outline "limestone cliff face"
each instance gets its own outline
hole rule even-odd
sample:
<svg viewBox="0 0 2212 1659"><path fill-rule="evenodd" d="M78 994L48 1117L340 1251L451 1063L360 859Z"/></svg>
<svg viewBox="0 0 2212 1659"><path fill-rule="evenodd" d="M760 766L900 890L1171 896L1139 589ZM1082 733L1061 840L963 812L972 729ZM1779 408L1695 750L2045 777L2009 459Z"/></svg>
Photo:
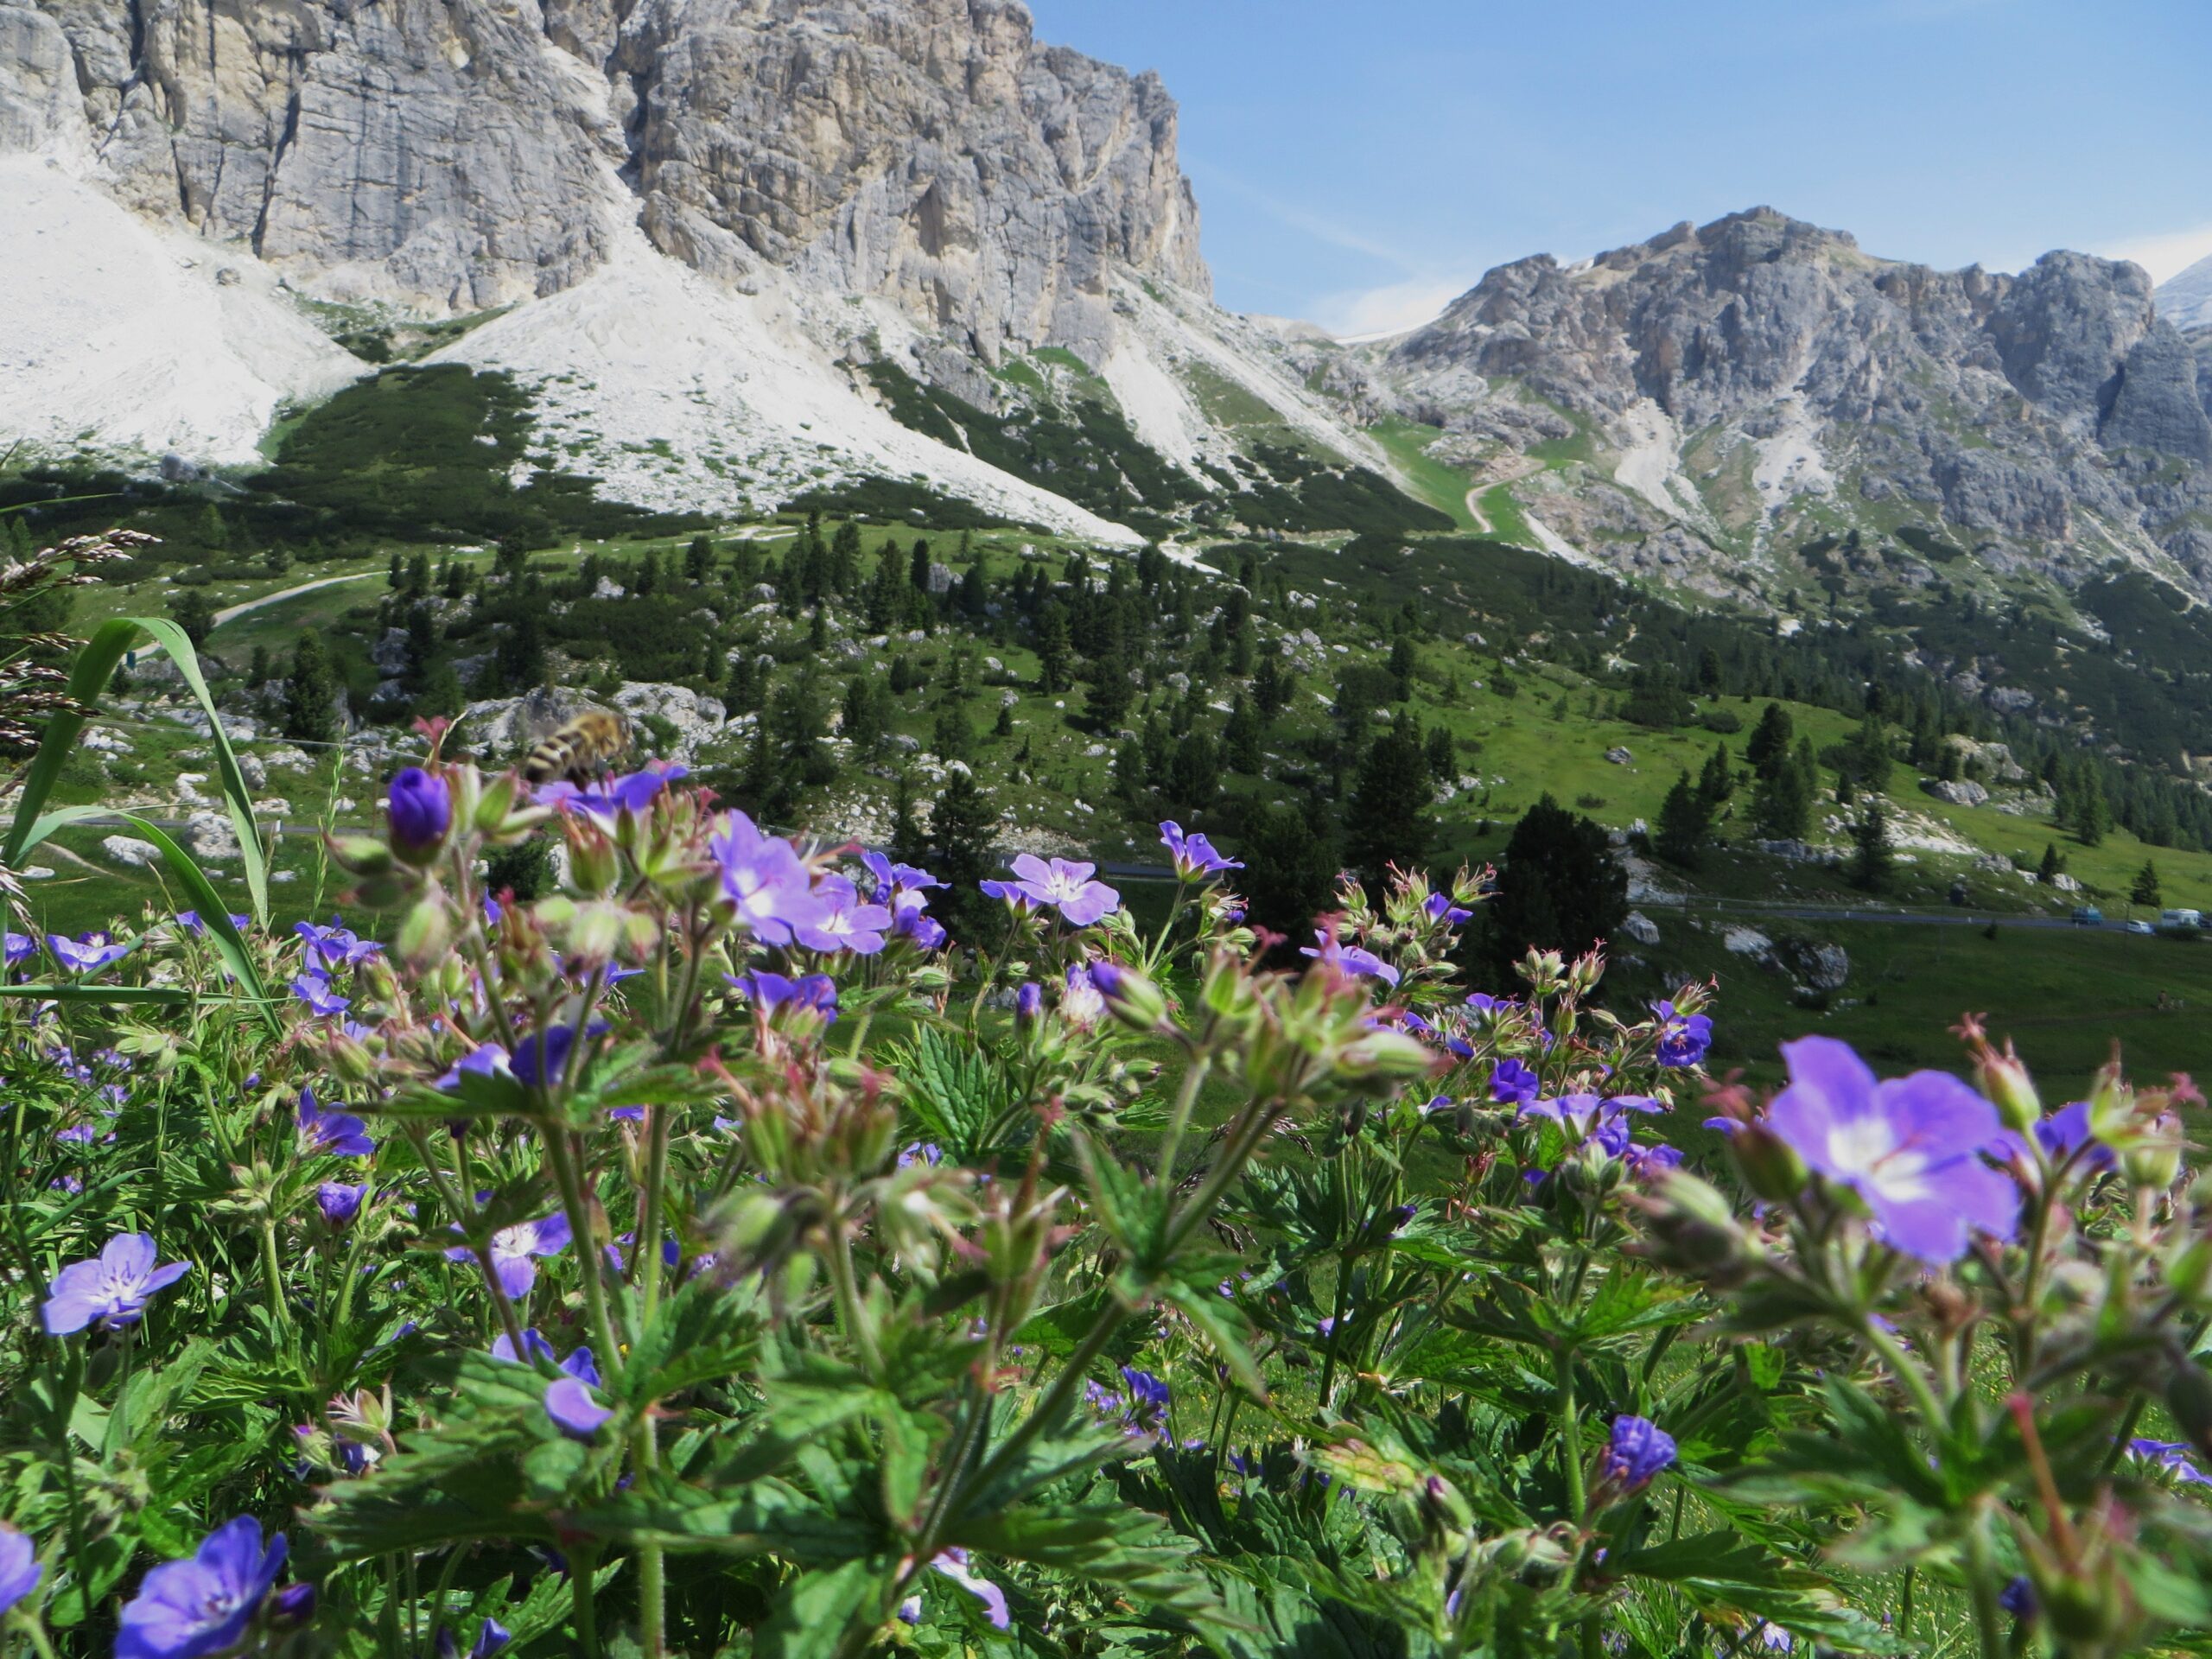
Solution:
<svg viewBox="0 0 2212 1659"><path fill-rule="evenodd" d="M2212 594L2212 561L2197 523L2212 503L2212 427L2191 343L2158 314L2149 278L2135 264L2053 252L2018 276L1936 270L1871 257L1849 237L1761 209L1668 233L1570 268L1541 256L1494 270L1436 321L1370 355L1361 395L1481 441L1521 450L1579 424L1622 459L1613 484L1589 480L1583 507L1561 500L1555 517L1585 517L1594 501L1611 557L1635 569L1706 565L1715 574L1786 537L1801 510L1938 518L2009 557L2068 578L2096 568L2115 550L2158 563L2199 590Z"/></svg>
<svg viewBox="0 0 2212 1659"><path fill-rule="evenodd" d="M1118 265L1204 291L1196 204L1176 162L1176 108L1160 84L1034 41L1027 10L1003 0L0 0L0 149L73 150L97 162L118 196L140 213L181 218L213 239L243 240L306 291L333 299L384 299L431 310L470 311L566 289L602 264L629 219L664 251L739 283L762 264L790 270L810 285L893 299L924 328L949 334L988 359L1010 347L1101 346L1111 327L1106 276Z"/></svg>

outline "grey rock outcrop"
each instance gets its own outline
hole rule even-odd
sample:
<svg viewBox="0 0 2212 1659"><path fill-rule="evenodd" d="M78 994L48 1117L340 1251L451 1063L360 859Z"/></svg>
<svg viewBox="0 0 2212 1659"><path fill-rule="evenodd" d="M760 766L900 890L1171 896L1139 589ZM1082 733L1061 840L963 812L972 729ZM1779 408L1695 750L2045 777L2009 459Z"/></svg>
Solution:
<svg viewBox="0 0 2212 1659"><path fill-rule="evenodd" d="M72 145L94 156L125 204L148 217L181 217L212 241L241 240L305 291L332 301L385 300L432 311L471 312L561 291L603 265L633 221L661 251L740 286L766 264L824 290L889 296L924 327L983 357L1052 344L1103 354L1115 334L1109 276L1122 267L1205 292L1196 200L1176 161L1177 109L1160 82L1035 41L1028 11L1014 0L276 0L242 5L182 0L0 0L0 150Z"/></svg>

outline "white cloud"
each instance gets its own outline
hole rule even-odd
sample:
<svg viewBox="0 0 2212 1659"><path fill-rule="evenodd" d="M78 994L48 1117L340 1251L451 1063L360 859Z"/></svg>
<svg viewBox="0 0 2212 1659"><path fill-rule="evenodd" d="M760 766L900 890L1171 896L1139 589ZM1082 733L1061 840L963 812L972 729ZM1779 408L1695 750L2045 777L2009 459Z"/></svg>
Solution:
<svg viewBox="0 0 2212 1659"><path fill-rule="evenodd" d="M2162 283L2197 262L2212 256L2212 224L2189 230L2132 238L2098 250L2103 257L2131 260L2145 268L2155 282Z"/></svg>
<svg viewBox="0 0 2212 1659"><path fill-rule="evenodd" d="M1342 340L1402 333L1434 319L1472 284L1467 283L1414 277L1370 289L1325 296L1316 302L1313 321Z"/></svg>

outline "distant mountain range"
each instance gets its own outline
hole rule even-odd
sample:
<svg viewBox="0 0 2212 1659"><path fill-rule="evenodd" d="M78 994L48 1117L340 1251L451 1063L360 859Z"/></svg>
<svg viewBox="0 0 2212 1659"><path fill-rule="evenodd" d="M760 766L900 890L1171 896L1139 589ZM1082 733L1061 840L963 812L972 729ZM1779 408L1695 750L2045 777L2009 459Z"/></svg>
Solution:
<svg viewBox="0 0 2212 1659"><path fill-rule="evenodd" d="M1758 208L1567 266L1544 255L1494 270L1433 324L1392 340L1344 346L1302 324L1231 315L1211 302L1195 196L1177 161L1177 108L1161 84L1039 42L1014 0L386 0L216 8L171 0L0 0L0 442L44 459L90 455L170 469L255 467L278 419L393 361L445 361L512 372L533 395L532 468L591 475L611 498L734 516L809 494L912 505L936 493L1110 545L1236 534L1485 529L1575 560L1801 623L1880 593L2041 604L2094 636L2086 588L2139 571L2194 601L2212 594L2212 378L2188 334L2212 323L2212 260L2157 292L2137 266L2062 251L2015 276L1876 258L1847 237Z"/></svg>

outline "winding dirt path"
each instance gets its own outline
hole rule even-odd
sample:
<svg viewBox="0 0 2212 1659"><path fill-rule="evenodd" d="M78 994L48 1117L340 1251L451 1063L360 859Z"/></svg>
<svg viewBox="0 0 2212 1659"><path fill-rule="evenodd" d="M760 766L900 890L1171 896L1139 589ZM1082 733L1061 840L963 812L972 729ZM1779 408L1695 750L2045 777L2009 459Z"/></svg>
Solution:
<svg viewBox="0 0 2212 1659"><path fill-rule="evenodd" d="M319 579L264 595L250 601L216 611L213 618L213 627L219 627L238 618L301 595L344 583L385 576L389 573L382 569ZM137 654L144 658L163 653L164 646L153 643Z"/></svg>

